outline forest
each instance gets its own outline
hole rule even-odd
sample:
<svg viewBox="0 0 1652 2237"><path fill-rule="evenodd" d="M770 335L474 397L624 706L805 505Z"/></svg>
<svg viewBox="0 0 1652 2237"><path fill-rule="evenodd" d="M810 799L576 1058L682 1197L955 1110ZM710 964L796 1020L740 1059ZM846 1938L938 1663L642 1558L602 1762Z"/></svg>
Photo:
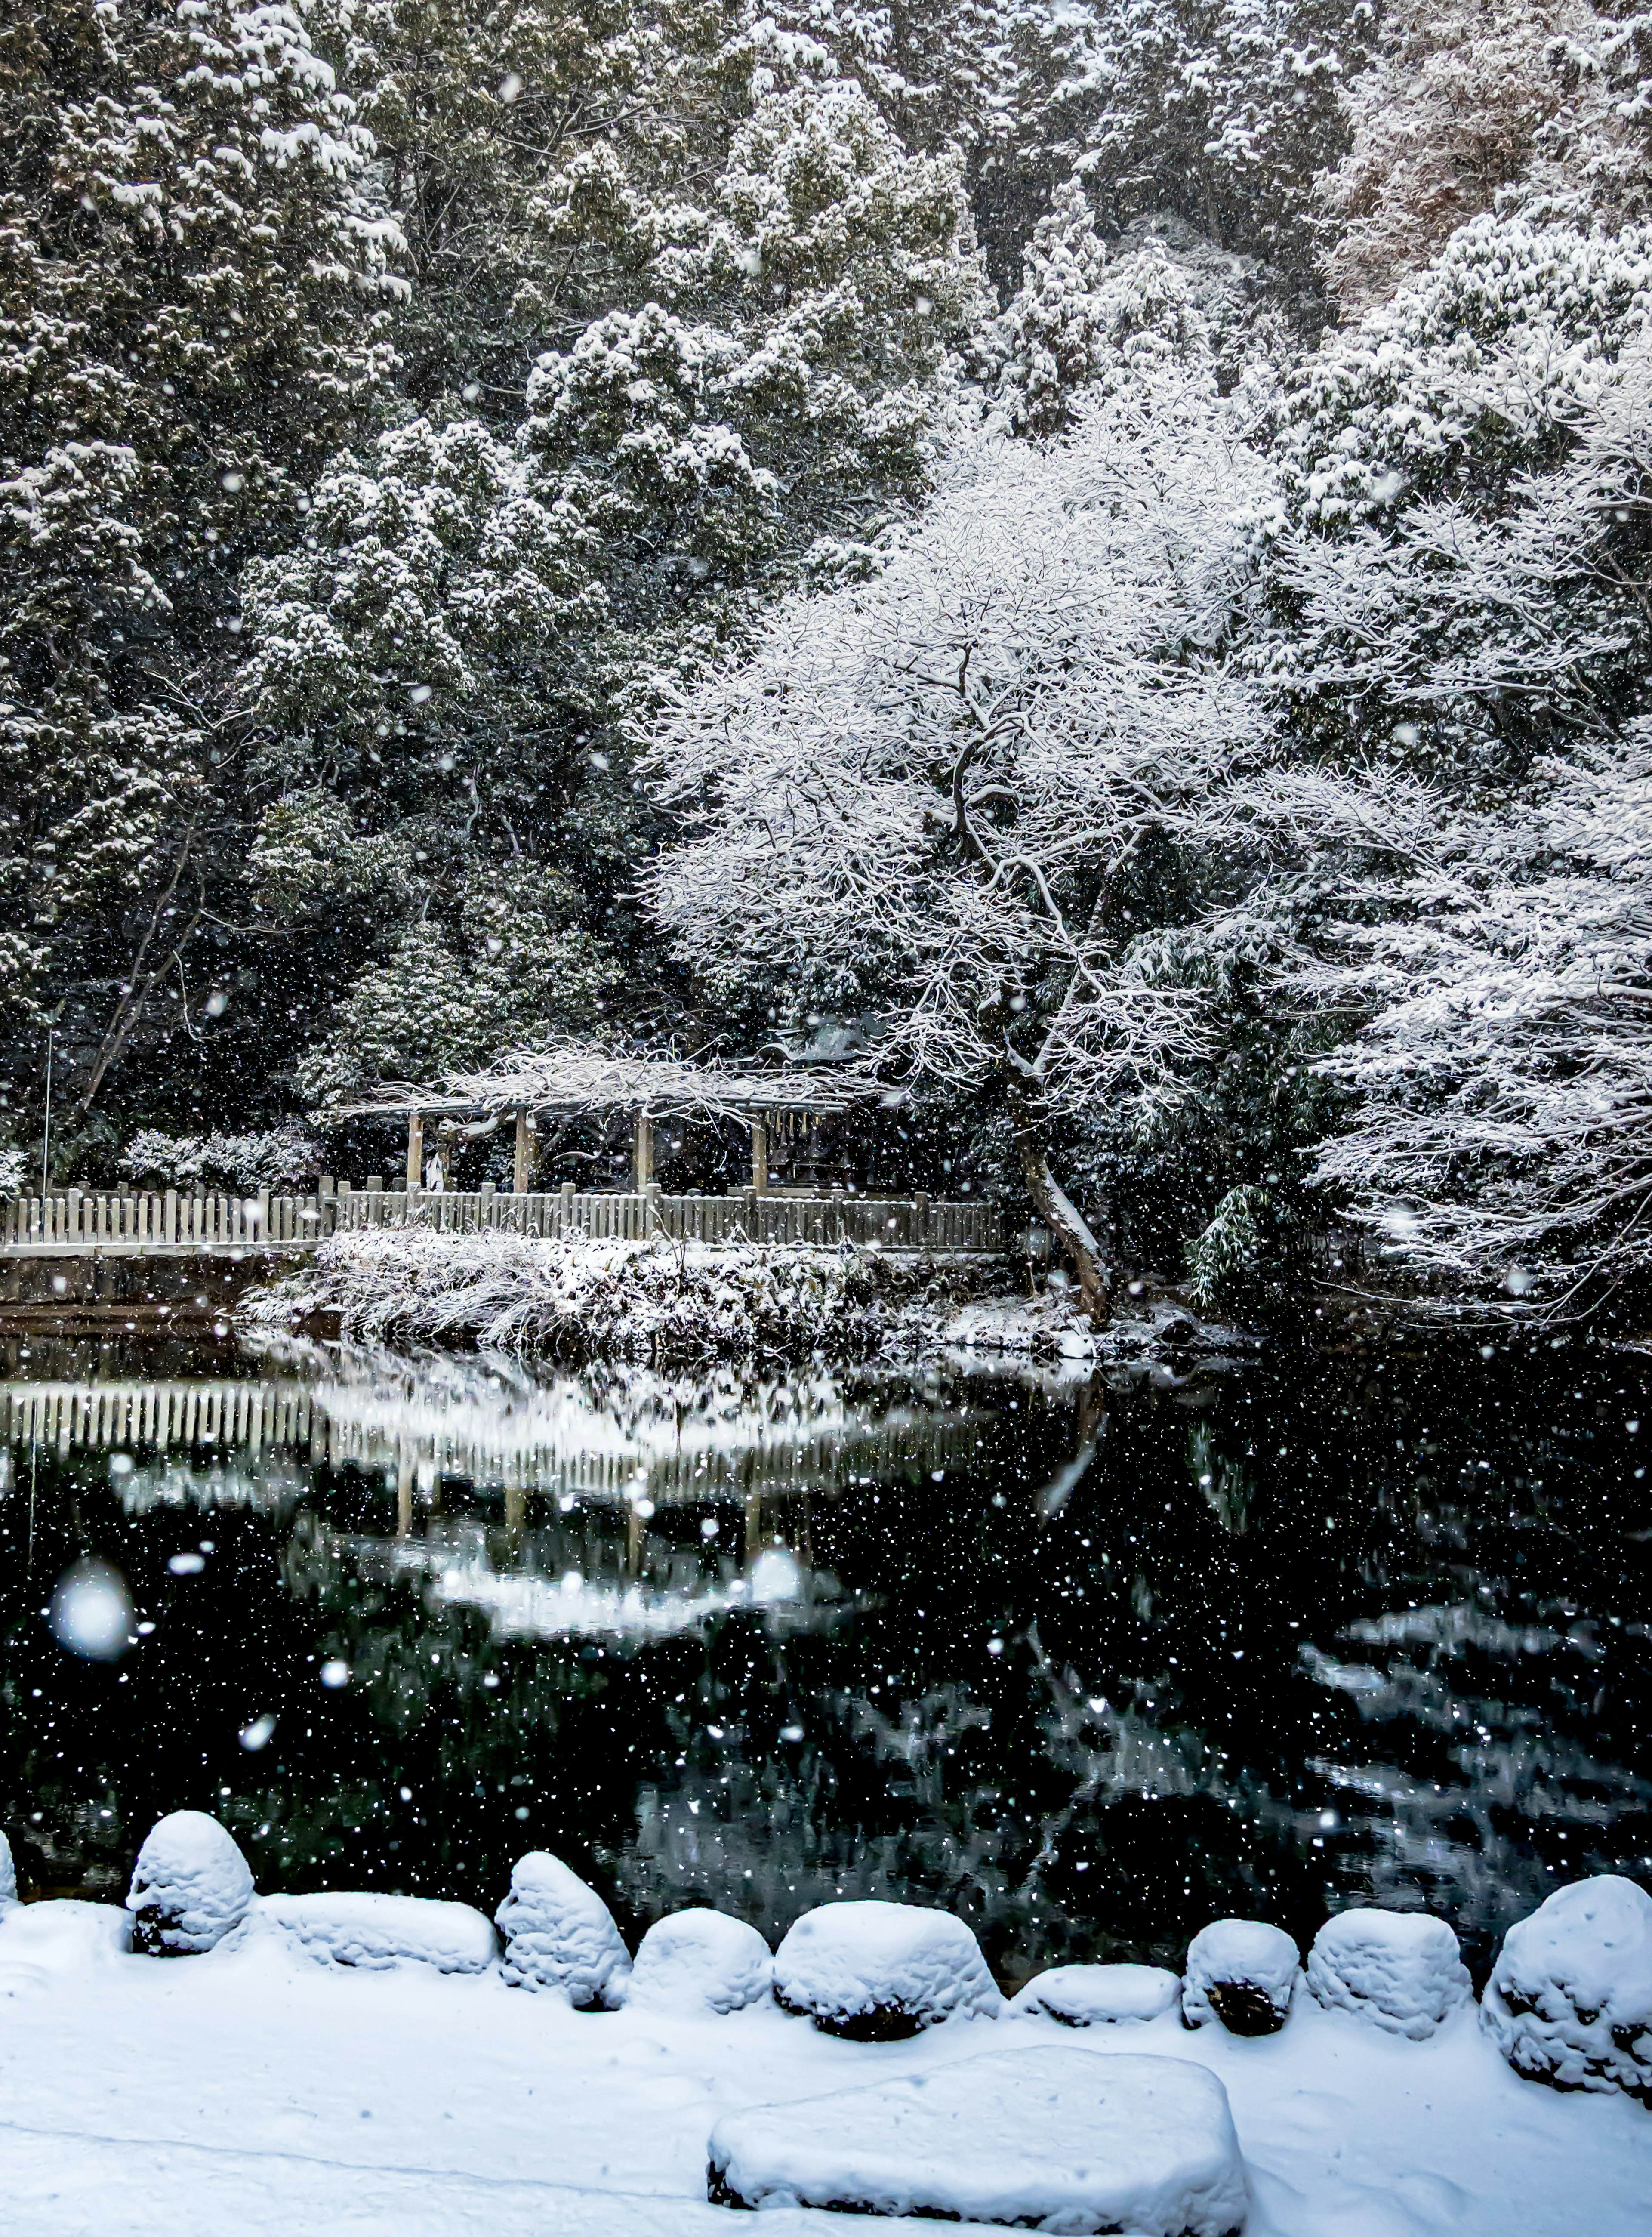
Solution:
<svg viewBox="0 0 1652 2237"><path fill-rule="evenodd" d="M895 1096L881 1154L890 1178L1043 1217L1094 1303L1129 1268L1155 1267L1209 1310L1249 1310L1349 1264L1426 1305L1557 1316L1631 1310L1652 1271L1652 17L1575 0L36 0L0 30L0 1190L37 1184L49 1092L50 1178L278 1184L316 1153L361 1160L330 1117L381 1080L425 1080L568 1037L740 1059L846 1036Z"/></svg>

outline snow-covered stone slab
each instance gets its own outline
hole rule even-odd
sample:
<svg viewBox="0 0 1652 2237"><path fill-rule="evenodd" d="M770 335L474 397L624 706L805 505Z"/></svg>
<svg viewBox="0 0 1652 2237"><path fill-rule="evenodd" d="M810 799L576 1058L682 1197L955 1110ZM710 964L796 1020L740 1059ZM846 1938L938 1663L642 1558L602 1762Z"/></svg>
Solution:
<svg viewBox="0 0 1652 2237"><path fill-rule="evenodd" d="M1652 1898L1638 1884L1617 1875L1602 1875L1563 1887L1507 1932L1482 2003L1482 2023L1517 2072L1563 2090L1628 2091L1652 2106Z"/></svg>
<svg viewBox="0 0 1652 2237"><path fill-rule="evenodd" d="M1196 1935L1188 1950L1181 1998L1182 2016L1188 2026L1199 2027L1218 2019L1228 2031L1245 2037L1273 2034L1284 2025L1301 1973L1299 1946L1284 1930L1262 1922L1231 1918L1216 1921Z"/></svg>
<svg viewBox="0 0 1652 2237"><path fill-rule="evenodd" d="M510 1985L563 1992L575 2008L614 2007L622 2001L631 1961L613 1917L596 1892L550 1851L525 1853L513 1869L510 1890L494 1916L505 1941L503 1976Z"/></svg>
<svg viewBox="0 0 1652 2237"><path fill-rule="evenodd" d="M701 1907L680 1912L659 1921L643 1936L624 1996L628 2007L722 2015L769 1999L773 1961L762 1935L747 1923Z"/></svg>
<svg viewBox="0 0 1652 2237"><path fill-rule="evenodd" d="M163 1818L153 1827L138 1854L124 1908L133 1914L133 1947L140 1955L182 1956L209 1951L246 1917L254 1899L254 1880L245 1857L229 1832L209 1814L182 1810Z"/></svg>
<svg viewBox="0 0 1652 2237"><path fill-rule="evenodd" d="M1223 2086L1207 2069L1181 2060L1131 2054L1100 2056L1074 2048L1053 2046L993 2054L817 2099L728 2115L712 2130L707 2188L713 2201L755 2209L808 2207L890 2216L912 2215L1041 2228L1069 2237L1129 2230L1134 2237L1228 2237L1243 2227L1247 2203L1244 2170Z"/></svg>
<svg viewBox="0 0 1652 2237"><path fill-rule="evenodd" d="M787 1933L774 1957L774 1996L785 2009L810 2017L822 2031L859 2041L893 2041L954 2017L997 2016L1004 2005L969 1927L950 1913L877 1900L848 1900L820 1906L800 1917Z"/></svg>
<svg viewBox="0 0 1652 2237"><path fill-rule="evenodd" d="M1010 2009L1017 2014L1045 2016L1071 2027L1146 2022L1175 2008L1181 1987L1176 1976L1162 1968L1122 1962L1110 1964L1071 1964L1050 1968L1027 1983L1013 2000Z"/></svg>
<svg viewBox="0 0 1652 2237"><path fill-rule="evenodd" d="M483 1972L493 1961L497 1947L493 1927L483 1913L460 1903L366 1891L339 1891L264 1898L256 1910L260 1926L276 1930L316 1959L365 1970L384 1970L405 1962L422 1963L444 1973Z"/></svg>
<svg viewBox="0 0 1652 2237"><path fill-rule="evenodd" d="M1453 2009L1471 2000L1471 1986L1454 1932L1446 1923L1426 1914L1369 1908L1346 1911L1329 1920L1315 1937L1306 1968L1308 1988L1321 2005L1348 2010L1393 2033L1420 2041L1431 2036Z"/></svg>

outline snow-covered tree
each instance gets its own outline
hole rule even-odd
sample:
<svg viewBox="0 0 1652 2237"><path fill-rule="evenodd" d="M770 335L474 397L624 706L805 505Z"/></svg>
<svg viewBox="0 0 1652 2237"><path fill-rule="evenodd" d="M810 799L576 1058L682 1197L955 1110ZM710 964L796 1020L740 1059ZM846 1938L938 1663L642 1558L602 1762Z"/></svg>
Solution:
<svg viewBox="0 0 1652 2237"><path fill-rule="evenodd" d="M880 1012L885 1072L984 1093L1006 1112L1028 1191L1072 1260L1092 1311L1107 1310L1103 1251L1050 1164L1062 1126L1119 1094L1149 1092L1204 1046L1213 1022L1199 993L1166 968L1168 904L1145 907L1138 872L1149 856L1164 893L1201 876L1236 836L1235 779L1261 748L1257 709L1223 661L1231 587L1221 516L1255 493L1260 472L1226 426L1208 379L1171 366L1096 399L1067 443L1043 452L991 444L890 556L878 580L780 608L754 656L680 694L651 732L653 773L688 831L647 879L655 912L712 998L738 1005L754 980L782 990L798 1011Z"/></svg>

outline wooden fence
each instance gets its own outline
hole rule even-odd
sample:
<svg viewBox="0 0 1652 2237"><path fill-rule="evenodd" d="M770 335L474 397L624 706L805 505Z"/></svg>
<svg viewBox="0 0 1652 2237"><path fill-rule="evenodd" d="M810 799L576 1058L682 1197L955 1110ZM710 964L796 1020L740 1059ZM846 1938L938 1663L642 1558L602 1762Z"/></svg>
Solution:
<svg viewBox="0 0 1652 2237"><path fill-rule="evenodd" d="M999 1217L991 1205L918 1198L794 1197L743 1191L726 1197L667 1196L653 1186L636 1193L580 1192L567 1184L556 1193L408 1192L332 1187L304 1198L262 1192L254 1199L220 1195L66 1193L0 1202L0 1256L234 1254L264 1250L305 1251L335 1232L376 1227L419 1227L457 1234L492 1230L543 1237L639 1238L653 1234L701 1242L845 1243L933 1255L985 1255L1003 1249Z"/></svg>

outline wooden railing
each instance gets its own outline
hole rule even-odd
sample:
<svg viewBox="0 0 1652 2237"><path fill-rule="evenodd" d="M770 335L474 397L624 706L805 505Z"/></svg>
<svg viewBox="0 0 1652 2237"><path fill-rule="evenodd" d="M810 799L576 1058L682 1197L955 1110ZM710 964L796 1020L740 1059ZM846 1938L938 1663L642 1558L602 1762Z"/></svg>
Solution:
<svg viewBox="0 0 1652 2237"><path fill-rule="evenodd" d="M654 1186L635 1193L581 1192L569 1185L551 1193L390 1191L324 1186L316 1195L299 1197L262 1192L252 1199L224 1195L67 1193L0 1202L0 1256L214 1253L310 1250L332 1233L376 1227L421 1227L453 1234L497 1231L544 1237L641 1238L654 1234L703 1242L852 1244L925 1254L988 1254L1003 1248L998 1214L990 1204L934 1199L787 1196L745 1191L725 1197L667 1196Z"/></svg>

